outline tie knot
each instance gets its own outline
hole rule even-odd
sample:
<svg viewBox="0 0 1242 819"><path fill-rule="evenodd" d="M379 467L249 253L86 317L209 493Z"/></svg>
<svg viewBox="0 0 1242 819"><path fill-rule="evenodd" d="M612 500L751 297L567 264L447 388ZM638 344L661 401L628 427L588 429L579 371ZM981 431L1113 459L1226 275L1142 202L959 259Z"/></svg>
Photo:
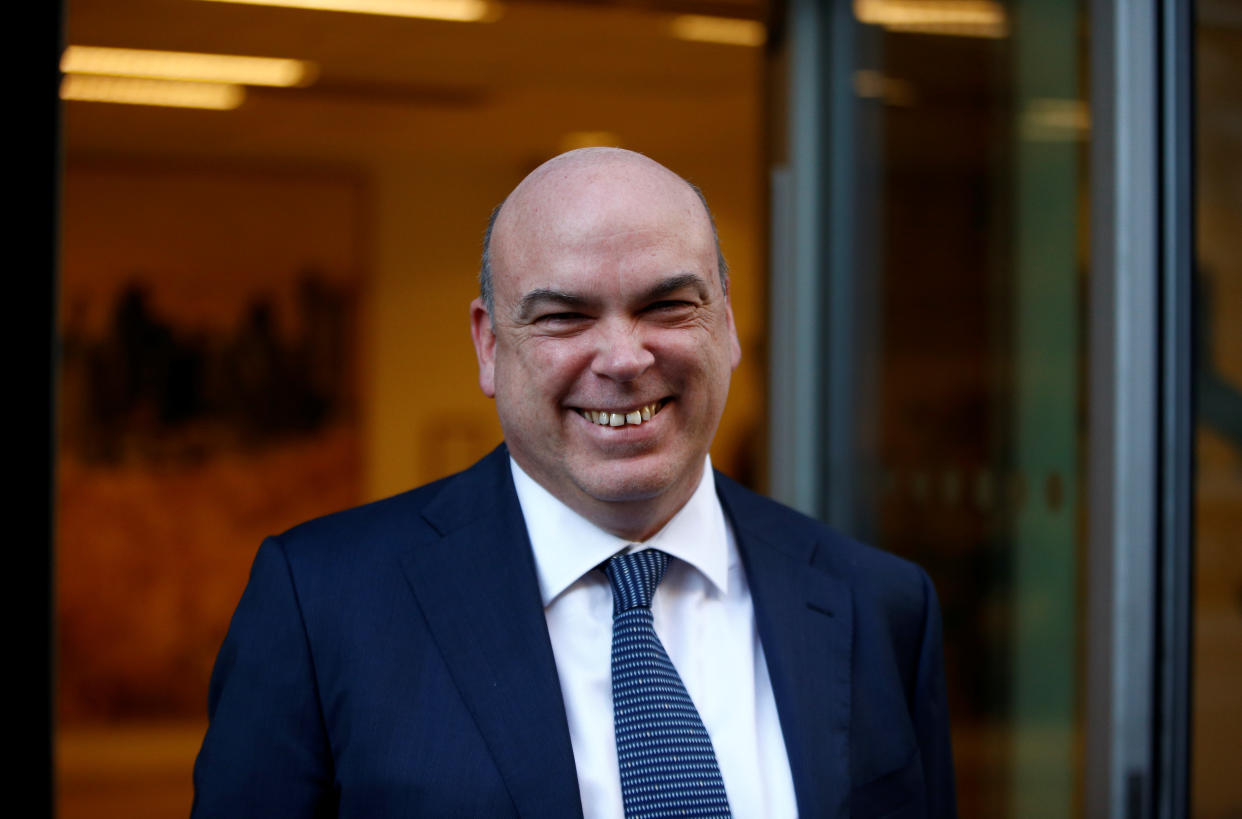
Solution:
<svg viewBox="0 0 1242 819"><path fill-rule="evenodd" d="M614 605L614 617L624 611L640 607L650 608L654 593L666 570L670 556L658 550L648 549L642 551L614 556L603 567L612 585Z"/></svg>

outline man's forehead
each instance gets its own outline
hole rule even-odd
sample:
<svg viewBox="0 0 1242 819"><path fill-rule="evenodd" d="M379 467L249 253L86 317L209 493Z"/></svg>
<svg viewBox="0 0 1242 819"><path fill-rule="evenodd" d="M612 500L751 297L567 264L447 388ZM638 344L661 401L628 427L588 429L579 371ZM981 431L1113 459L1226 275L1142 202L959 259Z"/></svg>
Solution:
<svg viewBox="0 0 1242 819"><path fill-rule="evenodd" d="M511 231L495 242L494 266L498 282L524 288L534 281L561 286L607 280L610 285L627 290L633 285L645 286L646 279L692 272L710 278L714 277L715 247L709 228L702 229L679 213L662 220L658 212L648 211L640 224L614 213L573 214L573 218L545 222L518 220L511 227Z"/></svg>
<svg viewBox="0 0 1242 819"><path fill-rule="evenodd" d="M554 167L541 174L536 170L506 199L496 217L491 238L497 256L523 256L525 251L551 251L561 244L569 245L587 238L603 243L614 237L623 242L628 234L668 232L671 236L683 236L698 229L710 236L711 226L704 206L688 183L653 162L635 164L627 160L603 162L577 163L566 169Z"/></svg>

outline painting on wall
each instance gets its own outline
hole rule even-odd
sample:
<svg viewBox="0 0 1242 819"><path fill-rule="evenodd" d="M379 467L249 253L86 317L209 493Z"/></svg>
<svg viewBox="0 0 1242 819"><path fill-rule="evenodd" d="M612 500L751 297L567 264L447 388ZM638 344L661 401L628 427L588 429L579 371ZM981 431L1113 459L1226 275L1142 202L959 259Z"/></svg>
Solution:
<svg viewBox="0 0 1242 819"><path fill-rule="evenodd" d="M70 165L65 172L60 310L60 370L56 540L59 723L64 726L204 718L209 671L261 539L306 519L354 504L361 498L360 445L357 418L357 304L364 276L362 184L347 175L88 163Z"/></svg>

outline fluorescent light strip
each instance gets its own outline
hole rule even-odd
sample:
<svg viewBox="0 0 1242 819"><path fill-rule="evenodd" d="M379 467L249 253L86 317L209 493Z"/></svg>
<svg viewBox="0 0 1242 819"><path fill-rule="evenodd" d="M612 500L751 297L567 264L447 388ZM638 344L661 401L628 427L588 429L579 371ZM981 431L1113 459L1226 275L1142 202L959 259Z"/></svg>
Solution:
<svg viewBox="0 0 1242 819"><path fill-rule="evenodd" d="M670 22L670 28L674 36L680 39L691 41L754 47L763 45L766 39L765 27L759 21L732 18L697 15L677 15Z"/></svg>
<svg viewBox="0 0 1242 819"><path fill-rule="evenodd" d="M243 86L233 84L193 82L70 74L63 78L60 88L60 99L217 110L230 110L238 107L245 98Z"/></svg>
<svg viewBox="0 0 1242 819"><path fill-rule="evenodd" d="M879 25L888 30L957 36L1000 37L1006 36L1008 28L1004 10L995 0L854 0L855 17L862 23Z"/></svg>
<svg viewBox="0 0 1242 819"><path fill-rule="evenodd" d="M499 18L501 12L498 4L487 0L202 0L206 2L220 2L316 10L347 12L464 22L490 22Z"/></svg>
<svg viewBox="0 0 1242 819"><path fill-rule="evenodd" d="M1003 24L898 24L883 26L888 31L962 37L975 37L993 39L1005 38L1008 34L1008 27Z"/></svg>
<svg viewBox="0 0 1242 819"><path fill-rule="evenodd" d="M313 79L316 69L313 63L290 59L167 51L70 45L65 50L59 65L64 73L210 82L285 87L305 85Z"/></svg>

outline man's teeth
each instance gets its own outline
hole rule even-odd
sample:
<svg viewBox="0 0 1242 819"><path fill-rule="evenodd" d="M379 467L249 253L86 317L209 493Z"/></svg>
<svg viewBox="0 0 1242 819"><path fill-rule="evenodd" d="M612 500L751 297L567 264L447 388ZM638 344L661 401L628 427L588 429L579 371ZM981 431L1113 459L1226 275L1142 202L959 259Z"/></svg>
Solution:
<svg viewBox="0 0 1242 819"><path fill-rule="evenodd" d="M605 411L585 410L579 411L586 420L599 425L617 427L627 425L638 425L649 420L658 413L662 405L660 402L655 402L626 413L621 413Z"/></svg>

